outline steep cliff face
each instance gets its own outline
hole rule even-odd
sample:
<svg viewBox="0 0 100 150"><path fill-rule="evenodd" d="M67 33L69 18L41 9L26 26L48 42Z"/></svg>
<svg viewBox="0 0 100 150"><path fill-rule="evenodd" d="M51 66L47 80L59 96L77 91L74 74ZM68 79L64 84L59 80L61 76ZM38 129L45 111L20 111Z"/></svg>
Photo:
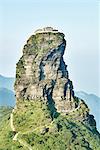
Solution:
<svg viewBox="0 0 100 150"><path fill-rule="evenodd" d="M9 149L32 150L94 150L99 150L100 140L100 136L96 129L96 123L93 116L89 114L89 110L87 106L84 101L74 96L73 86L72 82L69 77L67 67L63 59L63 57L66 45L66 41L64 38L64 34L59 32L51 27L36 30L35 34L30 37L27 42L23 49L23 54L16 66L16 78L15 85L16 101L16 105L12 112L10 117L2 122L7 124L7 130L4 125L2 123L2 127L4 126L4 129L2 128L1 133L5 132L4 133L1 138L5 140L5 144L4 146L0 140L1 149L5 149L5 146ZM10 118L10 128L9 125L9 120ZM4 139L6 133L7 137ZM12 144L11 146L8 141Z"/></svg>
<svg viewBox="0 0 100 150"><path fill-rule="evenodd" d="M16 79L15 88L17 101L22 99L27 100L32 100L41 99L49 104L50 103L54 104L57 111L57 112L61 112L64 113L69 112L75 109L79 106L78 102L75 98L73 88L72 81L70 81L68 73L67 66L64 61L63 58L64 53L66 45L66 42L64 38L64 34L57 31L52 28L49 27L42 29L35 32L35 34L30 37L27 42L23 49L23 55L17 64Z"/></svg>

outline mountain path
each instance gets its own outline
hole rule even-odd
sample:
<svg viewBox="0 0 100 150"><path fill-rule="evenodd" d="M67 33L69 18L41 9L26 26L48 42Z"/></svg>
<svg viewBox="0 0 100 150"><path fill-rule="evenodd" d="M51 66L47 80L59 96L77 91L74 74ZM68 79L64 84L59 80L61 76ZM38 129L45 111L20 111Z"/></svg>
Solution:
<svg viewBox="0 0 100 150"><path fill-rule="evenodd" d="M13 139L15 141L17 141L22 145L30 150L32 150L32 147L28 144L26 143L28 142L23 141L23 140L18 138L18 135L21 134L25 134L33 132L37 130L40 130L44 128L42 127L46 127L46 128L50 126L53 122L53 120L51 123L45 126L44 124L44 126L40 126L36 128L32 131L32 130L24 132L25 133L18 132L16 133ZM14 109L13 109L11 114L10 117L10 124L12 131L16 132L16 131L13 121L13 115Z"/></svg>
<svg viewBox="0 0 100 150"><path fill-rule="evenodd" d="M32 131L32 130L21 133L22 132L17 132L14 137L13 140L16 141L17 141L22 145L30 150L32 150L32 147L28 144L26 143L28 142L23 141L23 140L18 138L18 135L21 134L26 134L31 133L35 131L39 130L43 131L40 129L43 129L45 126L46 128L50 127L51 124L52 126L53 120L52 122L46 125L40 126L36 128ZM15 110L13 109L11 114L10 117L10 124L12 131L16 132L16 131L13 121L13 114ZM71 112L67 111L70 113L75 111L79 109L80 108L80 104L76 109L69 111ZM66 113L67 113L67 112L66 111Z"/></svg>
<svg viewBox="0 0 100 150"><path fill-rule="evenodd" d="M14 137L13 140L16 141L17 141L22 145L30 150L32 150L32 147L24 141L20 139L18 139L18 134L19 136L20 132L17 132ZM10 117L10 126L12 130L12 131L16 132L16 130L13 123L13 115L14 109L13 109L11 114Z"/></svg>

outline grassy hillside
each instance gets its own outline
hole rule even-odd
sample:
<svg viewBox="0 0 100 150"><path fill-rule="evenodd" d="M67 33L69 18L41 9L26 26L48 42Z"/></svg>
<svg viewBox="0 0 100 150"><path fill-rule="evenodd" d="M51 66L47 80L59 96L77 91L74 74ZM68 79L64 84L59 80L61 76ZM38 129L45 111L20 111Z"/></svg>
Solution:
<svg viewBox="0 0 100 150"><path fill-rule="evenodd" d="M15 134L12 130L10 126L10 116L12 109L11 107L0 107L0 150L19 150L19 149L23 150L23 148L17 141L15 142L12 140Z"/></svg>
<svg viewBox="0 0 100 150"><path fill-rule="evenodd" d="M34 150L81 150L99 150L100 142L100 136L98 132L95 129L91 128L85 124L75 119L74 114L68 115L65 116L57 113L55 113L54 118L51 118L50 112L46 105L41 101L23 101L18 103L17 104L17 108L14 110L13 115L13 121L16 132L11 130L10 123L10 118L11 108L6 108L2 107L0 110L0 114L2 114L0 118L1 119L0 124L0 150L8 150L12 149L17 150L17 149L22 150L29 150L27 149ZM12 139L16 136L17 137L15 141Z"/></svg>

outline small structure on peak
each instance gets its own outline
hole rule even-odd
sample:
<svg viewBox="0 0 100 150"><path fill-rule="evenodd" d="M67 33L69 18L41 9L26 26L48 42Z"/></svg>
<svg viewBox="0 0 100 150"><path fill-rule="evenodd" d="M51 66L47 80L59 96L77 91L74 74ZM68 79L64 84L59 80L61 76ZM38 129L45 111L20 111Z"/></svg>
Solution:
<svg viewBox="0 0 100 150"><path fill-rule="evenodd" d="M34 33L36 34L39 33L48 33L46 32L58 33L58 30L56 29L51 28L53 27L44 27L46 28L36 30Z"/></svg>

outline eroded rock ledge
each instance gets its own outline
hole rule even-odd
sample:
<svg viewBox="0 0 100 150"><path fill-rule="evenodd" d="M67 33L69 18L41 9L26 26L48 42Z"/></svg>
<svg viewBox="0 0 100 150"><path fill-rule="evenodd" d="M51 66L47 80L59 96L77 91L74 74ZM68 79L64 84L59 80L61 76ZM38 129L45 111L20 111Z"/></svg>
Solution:
<svg viewBox="0 0 100 150"><path fill-rule="evenodd" d="M64 37L64 34L50 27L45 27L47 28L40 29L35 32L35 34L30 37L27 42L23 49L23 54L16 66L16 78L15 87L16 97L17 101L22 100L41 100L45 102L48 106L51 112L52 116L54 116L55 112L66 114L71 113L78 110L78 109L82 110L82 112L79 117L76 114L76 118L82 118L79 120L87 120L87 119L89 115L89 110L85 103L74 96L73 86L72 82L69 78L68 69L67 71L67 66L64 61L63 57L66 45L66 41Z"/></svg>

